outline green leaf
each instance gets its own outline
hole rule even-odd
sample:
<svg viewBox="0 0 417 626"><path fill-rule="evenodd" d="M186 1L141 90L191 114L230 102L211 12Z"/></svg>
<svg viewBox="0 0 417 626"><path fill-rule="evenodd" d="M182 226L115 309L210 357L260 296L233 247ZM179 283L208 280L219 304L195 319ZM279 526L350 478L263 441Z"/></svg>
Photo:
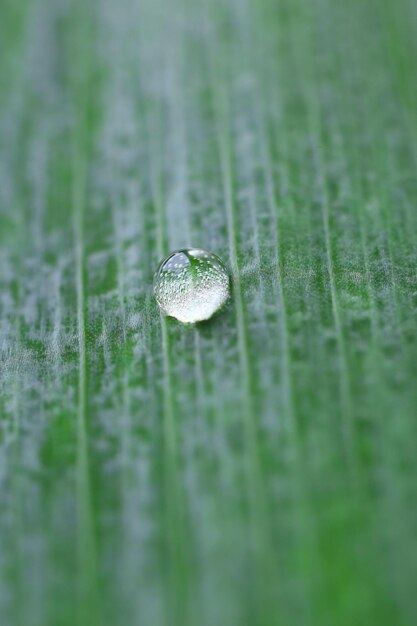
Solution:
<svg viewBox="0 0 417 626"><path fill-rule="evenodd" d="M61 0L5 1L0 29L0 491L0 623L5 626L353 626L410 626L416 615L417 544L416 417L417 305L417 92L416 88L417 12L413 0L169 0ZM171 250L190 246L206 248L224 259L232 275L233 297L227 308L208 322L190 327L160 316L152 292L152 276L160 260Z"/></svg>

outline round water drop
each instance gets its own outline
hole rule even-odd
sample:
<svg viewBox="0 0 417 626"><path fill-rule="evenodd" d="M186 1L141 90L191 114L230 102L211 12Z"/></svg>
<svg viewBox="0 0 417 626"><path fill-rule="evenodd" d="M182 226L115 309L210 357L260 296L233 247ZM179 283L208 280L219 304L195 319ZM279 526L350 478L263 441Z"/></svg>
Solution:
<svg viewBox="0 0 417 626"><path fill-rule="evenodd" d="M172 253L161 262L154 277L154 292L158 305L165 314L185 323L193 323L209 319L228 299L230 290L229 276L223 262L215 255L204 250L191 248L179 250Z"/></svg>

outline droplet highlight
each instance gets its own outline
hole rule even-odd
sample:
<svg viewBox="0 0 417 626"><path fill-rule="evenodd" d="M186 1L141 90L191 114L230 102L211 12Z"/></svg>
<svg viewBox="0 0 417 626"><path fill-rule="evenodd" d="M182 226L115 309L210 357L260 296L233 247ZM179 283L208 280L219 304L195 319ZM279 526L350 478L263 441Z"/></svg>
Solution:
<svg viewBox="0 0 417 626"><path fill-rule="evenodd" d="M230 282L228 273L221 259L214 254L205 250L191 248L176 251L172 253L161 262L155 274L154 281L154 292L156 300L163 313L185 323L194 323L207 320L224 305L230 294Z"/></svg>

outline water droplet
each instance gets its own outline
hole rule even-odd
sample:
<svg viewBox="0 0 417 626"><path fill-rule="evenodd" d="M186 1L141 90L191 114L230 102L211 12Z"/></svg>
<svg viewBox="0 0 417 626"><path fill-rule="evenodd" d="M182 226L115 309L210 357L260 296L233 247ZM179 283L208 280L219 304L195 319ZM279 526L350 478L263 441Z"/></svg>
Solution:
<svg viewBox="0 0 417 626"><path fill-rule="evenodd" d="M165 314L185 323L193 323L209 319L228 299L230 290L229 283L229 276L223 262L215 255L204 250L191 248L173 252L160 263L154 278L154 292L158 305Z"/></svg>

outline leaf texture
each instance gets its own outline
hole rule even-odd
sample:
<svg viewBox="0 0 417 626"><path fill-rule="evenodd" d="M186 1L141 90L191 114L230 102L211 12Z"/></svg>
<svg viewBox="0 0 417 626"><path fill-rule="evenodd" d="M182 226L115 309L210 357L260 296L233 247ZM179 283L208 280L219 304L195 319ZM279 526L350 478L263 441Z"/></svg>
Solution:
<svg viewBox="0 0 417 626"><path fill-rule="evenodd" d="M411 626L416 614L417 544L416 368L417 112L417 6L412 0L141 0L19 0L5 0L0 39L0 417L0 623L9 626L353 626ZM226 260L233 279L233 296L227 309L207 323L187 327L159 315L152 293L152 274L166 253L188 245L209 249Z"/></svg>

